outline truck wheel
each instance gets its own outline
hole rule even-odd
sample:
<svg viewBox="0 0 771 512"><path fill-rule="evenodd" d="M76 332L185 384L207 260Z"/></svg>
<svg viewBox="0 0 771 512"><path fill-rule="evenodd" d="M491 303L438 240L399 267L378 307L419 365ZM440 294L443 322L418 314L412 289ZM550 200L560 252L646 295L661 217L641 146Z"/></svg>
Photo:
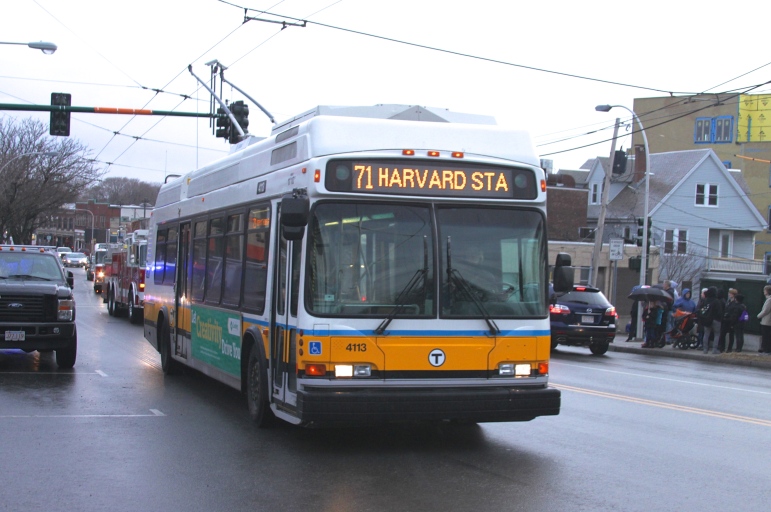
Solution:
<svg viewBox="0 0 771 512"><path fill-rule="evenodd" d="M108 314L111 316L116 316L116 307L114 297L114 293L112 289L108 292Z"/></svg>
<svg viewBox="0 0 771 512"><path fill-rule="evenodd" d="M593 355L603 355L608 351L609 347L609 342L594 342L589 345L590 350Z"/></svg>
<svg viewBox="0 0 771 512"><path fill-rule="evenodd" d="M258 428L266 428L275 424L275 417L270 409L268 399L268 385L266 360L261 342L255 342L252 346L249 357L247 369L247 374L246 391L249 414L252 421Z"/></svg>
<svg viewBox="0 0 771 512"><path fill-rule="evenodd" d="M75 327L74 333L69 342L66 348L57 349L55 352L55 357L57 365L60 369L69 369L73 367L76 361L77 351L77 331Z"/></svg>
<svg viewBox="0 0 771 512"><path fill-rule="evenodd" d="M160 327L158 343L161 360L161 366L162 370L165 375L173 375L177 373L181 365L171 357L171 340L170 329L165 319Z"/></svg>
<svg viewBox="0 0 771 512"><path fill-rule="evenodd" d="M129 298L128 309L128 313L129 319L131 323L136 324L140 323L142 319L142 310L137 309L134 305L133 294Z"/></svg>

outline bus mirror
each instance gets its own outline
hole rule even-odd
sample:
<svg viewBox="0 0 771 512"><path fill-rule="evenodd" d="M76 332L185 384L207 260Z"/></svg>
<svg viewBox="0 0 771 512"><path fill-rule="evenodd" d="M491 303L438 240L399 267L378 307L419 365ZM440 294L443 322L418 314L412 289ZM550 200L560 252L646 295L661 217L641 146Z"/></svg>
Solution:
<svg viewBox="0 0 771 512"><path fill-rule="evenodd" d="M571 265L571 259L570 255L563 253L559 253L556 258L556 262L553 275L553 287L555 292L561 293L569 291L573 288L574 278L574 271Z"/></svg>
<svg viewBox="0 0 771 512"><path fill-rule="evenodd" d="M296 227L283 225L281 229L282 229L282 235L284 239L294 241L301 240L304 236L305 227Z"/></svg>
<svg viewBox="0 0 771 512"><path fill-rule="evenodd" d="M281 225L285 227L303 228L308 224L309 208L309 200L307 196L303 195L289 195L282 198L280 210L281 214ZM301 233L300 238L303 238Z"/></svg>

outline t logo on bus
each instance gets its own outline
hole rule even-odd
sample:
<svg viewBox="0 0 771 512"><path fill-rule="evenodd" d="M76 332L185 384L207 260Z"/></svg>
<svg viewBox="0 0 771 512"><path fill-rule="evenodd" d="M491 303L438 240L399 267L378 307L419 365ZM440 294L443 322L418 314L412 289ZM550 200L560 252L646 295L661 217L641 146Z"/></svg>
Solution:
<svg viewBox="0 0 771 512"><path fill-rule="evenodd" d="M429 362L432 366L437 367L442 366L446 360L446 356L444 352L440 349L433 349L429 354Z"/></svg>

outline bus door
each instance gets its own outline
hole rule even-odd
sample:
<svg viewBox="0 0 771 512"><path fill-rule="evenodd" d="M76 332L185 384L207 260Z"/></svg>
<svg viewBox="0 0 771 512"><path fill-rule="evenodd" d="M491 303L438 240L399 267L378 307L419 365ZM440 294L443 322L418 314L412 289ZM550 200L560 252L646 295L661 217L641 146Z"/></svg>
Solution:
<svg viewBox="0 0 771 512"><path fill-rule="evenodd" d="M296 189L289 195L283 196L277 208L276 250L274 266L275 270L271 309L271 334L270 363L273 401L296 407L297 362L296 358L297 318L300 289L301 257L302 241L308 220L309 202L307 195L300 189Z"/></svg>
<svg viewBox="0 0 771 512"><path fill-rule="evenodd" d="M176 275L174 283L174 309L175 313L172 328L174 333L172 337L174 341L174 353L179 356L187 358L187 345L185 341L185 332L189 333L191 324L190 296L191 292L191 284L188 278L188 271L191 237L191 225L189 221L180 225L176 259Z"/></svg>
<svg viewBox="0 0 771 512"><path fill-rule="evenodd" d="M277 265L275 265L273 304L272 312L270 364L272 380L273 400L292 406L296 405L296 389L297 369L296 352L297 330L297 310L299 302L301 257L302 240L292 241L285 240L278 228L277 253Z"/></svg>

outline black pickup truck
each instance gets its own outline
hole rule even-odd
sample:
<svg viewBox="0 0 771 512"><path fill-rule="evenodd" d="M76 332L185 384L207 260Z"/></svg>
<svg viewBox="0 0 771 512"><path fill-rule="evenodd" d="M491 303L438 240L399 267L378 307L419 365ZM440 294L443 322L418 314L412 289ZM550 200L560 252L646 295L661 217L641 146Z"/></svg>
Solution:
<svg viewBox="0 0 771 512"><path fill-rule="evenodd" d="M75 322L76 310L72 289L74 280L72 272L65 271L59 258L52 248L37 246L0 245L0 349L20 349L27 352L38 351L55 351L56 362L59 368L73 368L77 354L77 332Z"/></svg>

